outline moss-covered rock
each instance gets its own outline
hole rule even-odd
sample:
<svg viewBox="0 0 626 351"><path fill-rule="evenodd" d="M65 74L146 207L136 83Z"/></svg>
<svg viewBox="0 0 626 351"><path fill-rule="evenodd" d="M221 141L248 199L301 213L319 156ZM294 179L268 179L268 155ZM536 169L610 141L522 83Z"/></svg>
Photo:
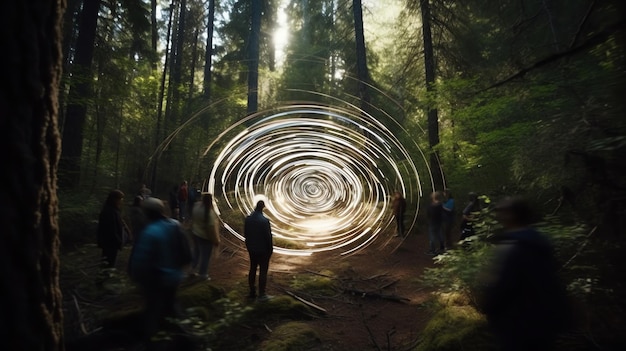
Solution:
<svg viewBox="0 0 626 351"><path fill-rule="evenodd" d="M211 306L213 302L225 296L218 288L205 282L199 282L194 284L181 287L178 293L178 299L181 305L186 308L193 307L207 307Z"/></svg>
<svg viewBox="0 0 626 351"><path fill-rule="evenodd" d="M320 344L320 340L315 330L314 330L307 324L300 322L288 322L277 327L272 333L270 338L262 343L261 350L268 351L302 351L311 350L318 347Z"/></svg>
<svg viewBox="0 0 626 351"><path fill-rule="evenodd" d="M470 306L449 305L444 307L436 313L428 323L423 332L423 340L415 351L446 351L467 350L486 351L495 349L493 342L487 328L486 318Z"/></svg>
<svg viewBox="0 0 626 351"><path fill-rule="evenodd" d="M311 316L313 313L306 305L287 296L277 296L267 301L257 302L252 305L252 309L248 313L248 317L253 320L276 318L282 318L299 319L305 317Z"/></svg>

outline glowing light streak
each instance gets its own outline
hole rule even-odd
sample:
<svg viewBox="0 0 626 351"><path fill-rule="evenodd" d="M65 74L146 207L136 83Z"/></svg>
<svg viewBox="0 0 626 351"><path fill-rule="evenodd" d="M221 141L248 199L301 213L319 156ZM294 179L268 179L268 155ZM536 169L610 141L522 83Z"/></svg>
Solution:
<svg viewBox="0 0 626 351"><path fill-rule="evenodd" d="M236 240L243 240L241 219L252 211L258 199L264 199L266 206L265 214L271 219L276 242L275 253L305 256L321 251L336 250L342 255L352 254L370 245L392 224L390 196L397 188L405 195L410 203L416 204L423 191L416 165L410 154L386 126L357 108L298 104L275 108L271 111L261 112L247 117L232 125L206 148L205 156L217 145L224 145L216 154L214 164L203 190L213 193L225 227ZM416 213L409 228L415 224Z"/></svg>

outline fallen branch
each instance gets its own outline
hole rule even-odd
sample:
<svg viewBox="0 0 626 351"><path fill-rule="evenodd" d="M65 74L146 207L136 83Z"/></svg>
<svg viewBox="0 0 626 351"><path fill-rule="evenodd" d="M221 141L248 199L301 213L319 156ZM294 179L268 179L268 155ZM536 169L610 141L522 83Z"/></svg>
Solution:
<svg viewBox="0 0 626 351"><path fill-rule="evenodd" d="M363 313L362 309L361 311L362 319L363 324L365 327L369 335L370 339L378 351L382 351L382 350L378 344L373 333L366 322Z"/></svg>
<svg viewBox="0 0 626 351"><path fill-rule="evenodd" d="M372 292L364 291L356 289L344 289L344 292L352 294L361 296L363 298L367 297L370 298L375 298L388 300L397 302L404 303L410 302L410 299L403 297L395 295L383 294Z"/></svg>
<svg viewBox="0 0 626 351"><path fill-rule="evenodd" d="M305 270L305 272L313 274L324 277L332 279L336 279L337 278L324 274L309 270Z"/></svg>
<svg viewBox="0 0 626 351"><path fill-rule="evenodd" d="M327 310L305 299L300 297L289 291L285 290L285 293L290 296L297 300L314 309L324 314L327 314Z"/></svg>
<svg viewBox="0 0 626 351"><path fill-rule="evenodd" d="M561 270L565 268L579 255L580 255L583 250L589 242L590 237L594 234L598 227L599 226L596 226L586 235L584 243L580 246L576 252L561 268Z"/></svg>
<svg viewBox="0 0 626 351"><path fill-rule="evenodd" d="M382 290L391 286L397 283L398 281L399 283L399 280L396 280L392 281L380 287L380 290Z"/></svg>
<svg viewBox="0 0 626 351"><path fill-rule="evenodd" d="M77 311L79 326L80 324L80 328L84 335L88 335L90 333L88 333L84 324L82 312L79 306L78 301L76 295L72 294L73 301Z"/></svg>

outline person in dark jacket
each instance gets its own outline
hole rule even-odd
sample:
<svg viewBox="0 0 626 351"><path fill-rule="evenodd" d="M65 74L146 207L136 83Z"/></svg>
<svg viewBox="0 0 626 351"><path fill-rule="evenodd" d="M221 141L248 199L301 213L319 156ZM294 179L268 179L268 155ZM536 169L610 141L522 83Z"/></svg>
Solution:
<svg viewBox="0 0 626 351"><path fill-rule="evenodd" d="M400 191L395 191L394 198L392 204L393 213L396 223L396 236L400 237L404 236L405 227L404 226L404 215L406 208L406 199L402 195Z"/></svg>
<svg viewBox="0 0 626 351"><path fill-rule="evenodd" d="M124 240L124 235L125 225L122 219L121 212L124 196L123 192L119 190L111 190L99 215L97 231L97 246L102 249L102 259L104 268L114 268L118 252L122 247Z"/></svg>
<svg viewBox="0 0 626 351"><path fill-rule="evenodd" d="M445 251L445 244L442 232L443 208L441 192L437 191L431 194L431 202L427 210L428 223L429 243L429 248L428 255L436 255ZM437 249L439 246L439 252Z"/></svg>
<svg viewBox="0 0 626 351"><path fill-rule="evenodd" d="M533 216L531 206L524 199L515 198L502 201L495 208L497 220L502 224L504 231L494 236L495 248L495 261L485 284L481 306L502 350L512 351L533 350L553 350L556 336L565 326L566 321L570 318L565 289L561 284L557 272L558 268L551 243L544 235L530 226Z"/></svg>
<svg viewBox="0 0 626 351"><path fill-rule="evenodd" d="M264 201L258 201L254 211L245 219L244 228L244 234L246 247L249 254L250 262L250 266L248 279L250 292L248 297L253 298L257 297L255 286L257 266L259 268L259 299L264 300L268 298L266 291L267 275L271 256L273 252L273 245L270 221L262 214L265 207Z"/></svg>
<svg viewBox="0 0 626 351"><path fill-rule="evenodd" d="M469 201L462 213L461 232L459 240L463 240L471 236L475 235L473 224L475 212L479 212L481 210L480 201L477 194L471 191L468 195Z"/></svg>

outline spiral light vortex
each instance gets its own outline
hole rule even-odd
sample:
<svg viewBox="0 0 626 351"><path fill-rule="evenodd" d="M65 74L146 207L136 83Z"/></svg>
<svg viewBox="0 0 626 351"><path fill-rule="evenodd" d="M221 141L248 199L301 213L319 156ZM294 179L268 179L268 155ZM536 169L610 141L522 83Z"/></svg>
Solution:
<svg viewBox="0 0 626 351"><path fill-rule="evenodd" d="M384 124L362 112L337 107L302 104L282 107L252 115L227 128L207 149L205 154L216 155L211 172L204 186L204 190L214 194L216 208L225 227L236 239L243 240L242 226L243 218L251 212L259 199L264 199L266 204L265 215L271 220L276 253L292 255L309 255L320 251L335 250L343 255L354 253L370 244L384 233L394 232L384 230L394 223L390 204L393 193L398 190L414 205L422 194L418 172L410 154ZM408 230L414 225L417 214L416 210L406 219Z"/></svg>

